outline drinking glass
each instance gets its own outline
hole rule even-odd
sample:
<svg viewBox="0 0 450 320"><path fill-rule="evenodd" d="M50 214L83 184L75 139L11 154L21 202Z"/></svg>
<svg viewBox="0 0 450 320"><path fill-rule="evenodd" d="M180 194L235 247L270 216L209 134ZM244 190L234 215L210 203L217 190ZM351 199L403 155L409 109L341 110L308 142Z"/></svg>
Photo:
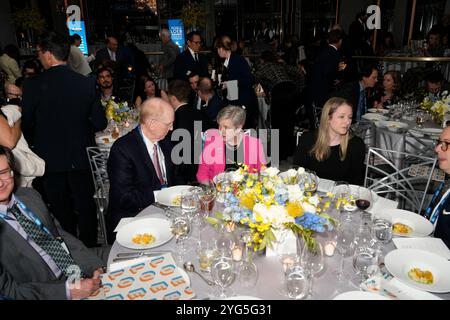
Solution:
<svg viewBox="0 0 450 320"><path fill-rule="evenodd" d="M334 202L337 209L340 209L343 205L345 201L349 196L350 192L350 189L348 183L344 181L336 181L333 188L332 188L331 192L333 196L333 202Z"/></svg>
<svg viewBox="0 0 450 320"><path fill-rule="evenodd" d="M197 250L198 257L200 270L205 273L209 273L211 272L211 268L213 261L217 256L218 255L218 251L214 243L205 241L201 241L198 245Z"/></svg>
<svg viewBox="0 0 450 320"><path fill-rule="evenodd" d="M234 269L234 265L233 261L231 257L227 255L221 255L214 259L212 265L211 274L212 278L217 285L221 287L220 297L222 299L227 297L225 293L225 288L229 287L235 280L236 276Z"/></svg>
<svg viewBox="0 0 450 320"><path fill-rule="evenodd" d="M305 173L300 177L304 192L308 192L308 193L312 194L316 193L318 185L318 178L315 172L309 170L305 170Z"/></svg>
<svg viewBox="0 0 450 320"><path fill-rule="evenodd" d="M211 185L205 186L202 186L202 190L200 194L199 195L200 207L202 214L203 218L209 216L214 206L214 200L216 197L216 190Z"/></svg>
<svg viewBox="0 0 450 320"><path fill-rule="evenodd" d="M181 199L180 203L182 214L186 215L192 222L199 210L199 202L198 197L196 193L197 191L192 190L190 191L188 190L187 192L183 192L181 195Z"/></svg>
<svg viewBox="0 0 450 320"><path fill-rule="evenodd" d="M312 247L310 248L306 242L304 246L301 255L301 263L304 269L309 273L310 277L309 283L308 296L312 296L313 290L313 284L314 276L323 270L324 266L323 249L321 243L316 241Z"/></svg>
<svg viewBox="0 0 450 320"><path fill-rule="evenodd" d="M181 214L182 215L177 215L172 217L171 226L171 231L175 236L177 245L178 260L182 263L184 259L184 254L186 251L184 247L184 240L188 238L191 231L191 223L190 219L186 216Z"/></svg>
<svg viewBox="0 0 450 320"><path fill-rule="evenodd" d="M289 298L297 300L305 298L308 294L309 286L309 278L303 267L302 267L300 263L294 263L294 265L288 268L285 277L286 289L286 293Z"/></svg>
<svg viewBox="0 0 450 320"><path fill-rule="evenodd" d="M344 269L345 255L351 252L353 248L353 243L355 235L353 230L353 226L349 223L341 224L337 233L336 246L336 250L341 254L340 266L338 272L338 281L341 282L343 277Z"/></svg>
<svg viewBox="0 0 450 320"><path fill-rule="evenodd" d="M359 282L363 281L367 279L378 271L378 251L375 247L366 244L356 247L353 257L353 267L358 276L359 276L360 280Z"/></svg>
<svg viewBox="0 0 450 320"><path fill-rule="evenodd" d="M425 117L425 113L422 111L420 110L416 112L416 116L415 120L417 125L416 128L421 129L423 128L423 124L424 124L426 120Z"/></svg>
<svg viewBox="0 0 450 320"><path fill-rule="evenodd" d="M360 186L358 189L358 193L355 202L357 207L362 211L364 211L368 209L371 205L373 200L372 197L372 191L364 187Z"/></svg>
<svg viewBox="0 0 450 320"><path fill-rule="evenodd" d="M379 218L377 218L373 220L372 230L372 234L373 238L377 241L380 258L382 255L384 245L389 244L392 240L393 235L392 230L392 224L390 220Z"/></svg>

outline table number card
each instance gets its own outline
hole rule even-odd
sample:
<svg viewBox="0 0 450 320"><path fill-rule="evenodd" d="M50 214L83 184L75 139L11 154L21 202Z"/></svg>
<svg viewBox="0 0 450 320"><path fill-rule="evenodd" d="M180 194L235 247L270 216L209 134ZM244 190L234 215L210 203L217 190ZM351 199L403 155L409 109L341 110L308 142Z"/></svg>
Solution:
<svg viewBox="0 0 450 320"><path fill-rule="evenodd" d="M86 300L184 300L191 299L196 296L185 279L179 271L170 253L161 256L148 258L144 261L140 261L133 265L116 270L102 276L102 287Z"/></svg>

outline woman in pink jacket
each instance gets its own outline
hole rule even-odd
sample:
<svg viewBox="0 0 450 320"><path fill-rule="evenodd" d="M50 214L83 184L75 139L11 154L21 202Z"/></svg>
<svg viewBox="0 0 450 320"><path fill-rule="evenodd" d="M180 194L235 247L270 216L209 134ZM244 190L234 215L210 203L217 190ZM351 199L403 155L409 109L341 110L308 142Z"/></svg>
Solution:
<svg viewBox="0 0 450 320"><path fill-rule="evenodd" d="M254 170L259 171L265 163L264 149L260 140L256 138L244 133L242 129L246 119L246 113L243 108L235 106L228 106L218 111L217 120L220 129L211 129L205 132L206 139L201 156L199 167L197 174L197 180L201 183L209 183L218 174L228 169L238 169L238 163L243 163L249 167L249 170Z"/></svg>

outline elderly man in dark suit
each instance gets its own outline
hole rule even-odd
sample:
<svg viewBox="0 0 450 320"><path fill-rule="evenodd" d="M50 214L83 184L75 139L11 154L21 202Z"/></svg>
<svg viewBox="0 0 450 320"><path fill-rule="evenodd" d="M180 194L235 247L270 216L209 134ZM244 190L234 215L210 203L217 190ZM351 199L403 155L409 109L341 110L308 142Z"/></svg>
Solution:
<svg viewBox="0 0 450 320"><path fill-rule="evenodd" d="M43 177L35 180L35 186L42 195L52 211L65 230L77 236L89 247L95 246L97 242L97 220L95 204L93 199L94 188L86 151L86 147L95 145L94 132L106 129L107 121L104 111L96 93L94 81L69 69L66 64L70 49L70 46L65 36L51 33L39 41L37 46L38 56L46 71L40 75L27 79L24 84L22 124L23 132L33 151L46 162L46 171Z"/></svg>
<svg viewBox="0 0 450 320"><path fill-rule="evenodd" d="M128 134L118 139L113 145L111 149L107 167L110 182L109 203L107 221L109 235L108 239L115 239L113 231L121 219L125 217L134 217L142 210L155 202L154 190L155 191L174 184L171 154L172 144L166 136L173 129L174 117L174 111L170 104L159 98L149 98L141 105L140 118L140 125Z"/></svg>
<svg viewBox="0 0 450 320"><path fill-rule="evenodd" d="M107 259L108 250L97 250L100 255L87 248L77 239L65 232L47 209L39 194L35 190L28 188L20 188L14 192L14 158L10 149L0 146L0 296L5 296L13 299L38 300L49 299L53 300L74 299L79 299L87 297L100 287L101 283L99 278Z"/></svg>
<svg viewBox="0 0 450 320"><path fill-rule="evenodd" d="M192 31L187 36L187 49L177 56L174 67L174 78L187 81L188 77L191 73L195 73L201 77L208 76L208 62L207 58L199 53L201 46L201 35L196 31Z"/></svg>
<svg viewBox="0 0 450 320"><path fill-rule="evenodd" d="M109 36L106 40L106 47L98 51L96 55L96 62L97 66L101 65L105 66L105 62L107 63L113 61L117 75L122 78L126 75L128 71L128 67L135 68L135 63L134 58L131 51L127 48L119 45L118 39L114 36Z"/></svg>
<svg viewBox="0 0 450 320"><path fill-rule="evenodd" d="M178 184L190 184L197 181L196 176L198 168L197 162L200 157L201 147L201 132L206 131L209 127L209 122L206 116L200 111L196 109L188 103L190 88L186 82L181 80L174 80L169 83L168 94L169 100L175 112L174 131L171 136L171 139L174 144L174 156L179 156L181 161L176 161L175 172L175 177ZM185 129L184 133L176 129ZM185 149L190 147L190 151ZM190 134L187 136L182 134ZM195 147L196 142L198 147ZM181 141L178 143L175 141Z"/></svg>
<svg viewBox="0 0 450 320"><path fill-rule="evenodd" d="M214 127L217 127L217 122L216 120L218 112L225 106L225 102L215 93L212 81L210 78L205 77L201 78L198 84L198 94L201 99L204 103L201 108L201 109L207 116L212 124L214 124Z"/></svg>

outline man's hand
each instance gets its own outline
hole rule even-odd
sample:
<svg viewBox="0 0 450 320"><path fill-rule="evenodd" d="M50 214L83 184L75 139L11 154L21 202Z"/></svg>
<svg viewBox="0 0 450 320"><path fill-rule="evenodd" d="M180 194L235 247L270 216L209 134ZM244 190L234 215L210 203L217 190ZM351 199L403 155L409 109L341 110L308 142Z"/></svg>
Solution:
<svg viewBox="0 0 450 320"><path fill-rule="evenodd" d="M100 288L101 282L100 275L104 273L103 268L98 268L100 269L95 270L92 279L82 279L78 282L72 283L74 284L69 284L69 288L72 300L79 300L87 297L91 295Z"/></svg>

